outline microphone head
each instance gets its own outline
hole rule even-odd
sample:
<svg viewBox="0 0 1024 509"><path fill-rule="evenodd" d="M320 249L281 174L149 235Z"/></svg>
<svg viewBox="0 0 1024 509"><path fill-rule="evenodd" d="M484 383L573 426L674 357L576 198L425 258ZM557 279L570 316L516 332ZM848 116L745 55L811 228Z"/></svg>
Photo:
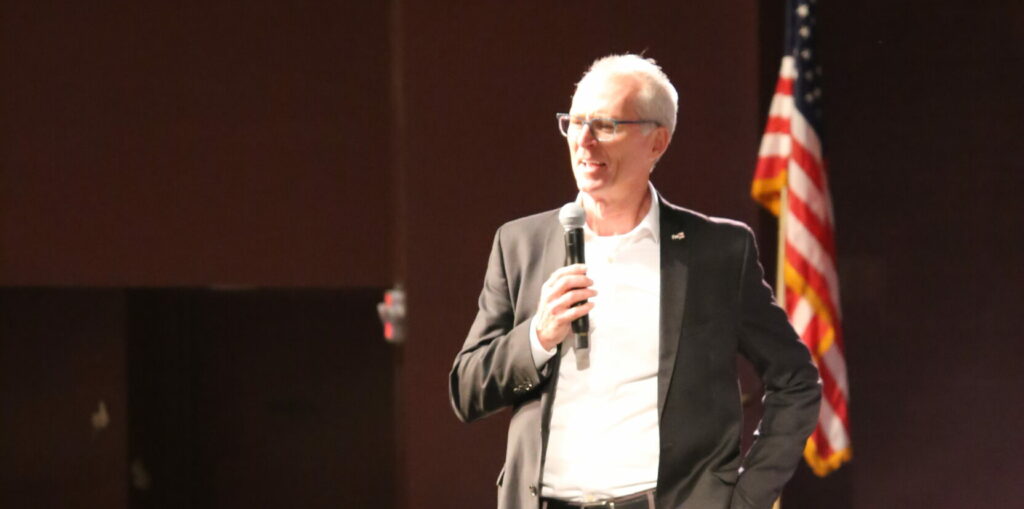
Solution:
<svg viewBox="0 0 1024 509"><path fill-rule="evenodd" d="M576 202L571 202L566 204L560 209L559 216L559 221L566 231L583 227L586 221L586 214L583 208Z"/></svg>

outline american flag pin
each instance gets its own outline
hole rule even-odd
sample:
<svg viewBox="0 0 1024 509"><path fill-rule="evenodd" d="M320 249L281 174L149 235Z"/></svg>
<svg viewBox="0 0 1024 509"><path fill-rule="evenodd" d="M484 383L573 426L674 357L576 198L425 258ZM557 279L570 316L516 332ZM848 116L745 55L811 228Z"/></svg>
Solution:
<svg viewBox="0 0 1024 509"><path fill-rule="evenodd" d="M680 232L673 234L671 237L672 240L681 240L685 238L685 233L681 231Z"/></svg>

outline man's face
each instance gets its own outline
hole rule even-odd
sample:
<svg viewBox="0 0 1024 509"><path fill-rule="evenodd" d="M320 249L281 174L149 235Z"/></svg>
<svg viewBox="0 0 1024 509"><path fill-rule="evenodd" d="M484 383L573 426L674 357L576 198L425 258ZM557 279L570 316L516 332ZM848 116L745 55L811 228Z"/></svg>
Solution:
<svg viewBox="0 0 1024 509"><path fill-rule="evenodd" d="M652 125L618 125L615 137L607 141L597 141L588 127L580 130L577 136L570 135L567 139L575 180L580 191L589 194L595 201L608 202L619 201L645 191L651 168L667 147L668 141L667 129L659 127L646 132ZM639 118L633 105L639 86L637 79L626 76L611 76L588 80L581 84L573 98L570 114L596 118L600 117L621 120L648 120Z"/></svg>

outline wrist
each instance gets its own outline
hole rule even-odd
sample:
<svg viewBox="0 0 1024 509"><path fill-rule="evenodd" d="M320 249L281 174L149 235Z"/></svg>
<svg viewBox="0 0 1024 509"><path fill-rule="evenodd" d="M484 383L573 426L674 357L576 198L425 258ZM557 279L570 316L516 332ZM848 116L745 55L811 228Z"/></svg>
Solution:
<svg viewBox="0 0 1024 509"><path fill-rule="evenodd" d="M540 329L538 326L539 322L538 318L535 316L530 325L530 339L531 349L535 364L539 368L545 363L553 357L555 353L554 348L555 345L550 346L546 346L540 339L539 333Z"/></svg>

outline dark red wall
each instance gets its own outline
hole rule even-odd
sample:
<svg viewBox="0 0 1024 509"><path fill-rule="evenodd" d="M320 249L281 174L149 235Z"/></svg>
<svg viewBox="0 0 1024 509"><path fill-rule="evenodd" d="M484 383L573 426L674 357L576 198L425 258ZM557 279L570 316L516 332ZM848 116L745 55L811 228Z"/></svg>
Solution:
<svg viewBox="0 0 1024 509"><path fill-rule="evenodd" d="M112 2L4 2L0 64L4 77L0 85L0 243L3 247L0 283L22 285L231 285L383 286L391 281L391 251L378 245L394 221L390 204L388 4L315 2L299 6L288 2L260 1L238 4L218 2L200 4Z"/></svg>

